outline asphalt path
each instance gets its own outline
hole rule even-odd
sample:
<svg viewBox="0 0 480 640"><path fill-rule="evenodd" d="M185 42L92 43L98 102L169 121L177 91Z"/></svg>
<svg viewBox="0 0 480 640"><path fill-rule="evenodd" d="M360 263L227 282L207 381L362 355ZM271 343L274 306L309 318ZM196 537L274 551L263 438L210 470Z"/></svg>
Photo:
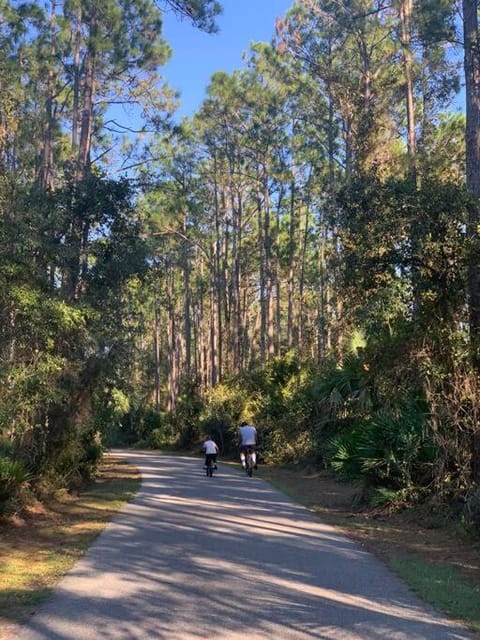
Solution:
<svg viewBox="0 0 480 640"><path fill-rule="evenodd" d="M122 456L137 466L142 474L142 486L134 501L125 506L44 604L30 617L28 625L15 632L15 640L240 640L470 640L474 637L460 626L444 619L418 600L415 595L374 556L257 477L248 478L239 469L220 464L216 478L205 477L200 460L148 452L120 452Z"/></svg>

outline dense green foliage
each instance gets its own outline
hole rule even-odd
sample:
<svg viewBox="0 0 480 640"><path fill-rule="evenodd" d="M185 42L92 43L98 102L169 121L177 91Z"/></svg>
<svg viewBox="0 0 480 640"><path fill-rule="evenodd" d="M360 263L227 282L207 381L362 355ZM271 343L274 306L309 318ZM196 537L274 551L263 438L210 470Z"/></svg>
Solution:
<svg viewBox="0 0 480 640"><path fill-rule="evenodd" d="M142 153L118 118L113 129L107 104L124 102L141 109L151 132L164 126L160 114L171 110L170 91L159 86L158 67L168 58L169 50L161 35L162 15L154 2L81 1L37 4L3 2L0 8L0 77L3 90L0 99L0 486L0 511L11 511L32 490L39 495L86 481L95 473L107 439L102 436L131 414L136 422L134 441L141 435L141 415L147 415L144 393L134 391L136 371L136 339L142 335L141 291L149 270L149 255L136 202L138 195L131 178L119 178L117 166L111 178L112 162L120 144L131 154ZM213 30L220 5L212 0L194 2L172 1L171 7L205 30Z"/></svg>

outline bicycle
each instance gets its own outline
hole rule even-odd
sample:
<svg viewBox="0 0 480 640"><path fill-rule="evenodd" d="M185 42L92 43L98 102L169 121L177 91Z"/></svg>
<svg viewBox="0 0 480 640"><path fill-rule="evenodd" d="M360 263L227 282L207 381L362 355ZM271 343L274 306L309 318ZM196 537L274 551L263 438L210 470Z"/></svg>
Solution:
<svg viewBox="0 0 480 640"><path fill-rule="evenodd" d="M252 477L253 475L253 471L255 466L254 462L253 457L254 448L252 446L248 446L247 448L246 446L245 457L245 470L248 477Z"/></svg>
<svg viewBox="0 0 480 640"><path fill-rule="evenodd" d="M208 458L208 459L205 466L206 474L207 477L213 477L213 472L217 470L217 466L215 462L212 458Z"/></svg>

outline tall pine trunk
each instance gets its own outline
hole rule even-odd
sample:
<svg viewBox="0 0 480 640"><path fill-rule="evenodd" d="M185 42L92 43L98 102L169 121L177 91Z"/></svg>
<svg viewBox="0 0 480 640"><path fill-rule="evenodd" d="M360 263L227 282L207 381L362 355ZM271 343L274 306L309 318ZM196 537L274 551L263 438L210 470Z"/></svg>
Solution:
<svg viewBox="0 0 480 640"><path fill-rule="evenodd" d="M290 215L288 245L288 271L287 294L288 298L287 307L287 343L288 349L294 348L294 296L295 274L296 238L296 230L297 226L296 217L296 201L295 178L292 177L290 188Z"/></svg>
<svg viewBox="0 0 480 640"><path fill-rule="evenodd" d="M479 236L480 214L479 204L480 190L480 44L479 37L478 0L463 0L465 85L466 89L466 173L467 187L473 197L469 213L468 229L472 247L470 255L468 277L469 311L470 334L473 364L480 373L480 287Z"/></svg>
<svg viewBox="0 0 480 640"><path fill-rule="evenodd" d="M53 176L54 167L53 146L53 142L55 123L54 103L55 95L55 74L53 65L53 61L56 57L56 38L55 34L56 18L56 1L52 0L50 14L50 35L51 43L50 52L52 62L48 65L47 80L47 94L45 104L45 125L43 135L43 145L41 153L40 185L42 189L47 190L53 189L54 183Z"/></svg>
<svg viewBox="0 0 480 640"><path fill-rule="evenodd" d="M211 299L213 316L211 325L212 333L212 384L216 384L216 382L221 380L223 364L223 336L222 307L221 303L222 297L221 252L222 243L220 213L220 197L218 179L218 167L216 154L214 160L214 217L215 231L214 246L211 266L213 271L213 280L212 284L213 294Z"/></svg>
<svg viewBox="0 0 480 640"><path fill-rule="evenodd" d="M263 200L264 214L263 218L264 226L263 236L264 244L265 274L265 305L267 317L267 358L270 359L275 356L275 308L273 302L273 279L272 254L271 218L269 184L269 176L267 168L267 161L265 158L264 163L263 188Z"/></svg>
<svg viewBox="0 0 480 640"><path fill-rule="evenodd" d="M415 188L416 183L416 143L415 120L414 90L413 85L413 60L411 44L411 22L413 6L412 0L400 0L399 12L401 28L401 39L404 73L406 106L407 118L407 138L408 164L409 176Z"/></svg>
<svg viewBox="0 0 480 640"><path fill-rule="evenodd" d="M160 370L161 348L161 330L160 311L156 292L154 292L153 300L154 312L154 336L153 334L154 342L154 389L155 405L156 411L160 411L161 398L160 395Z"/></svg>

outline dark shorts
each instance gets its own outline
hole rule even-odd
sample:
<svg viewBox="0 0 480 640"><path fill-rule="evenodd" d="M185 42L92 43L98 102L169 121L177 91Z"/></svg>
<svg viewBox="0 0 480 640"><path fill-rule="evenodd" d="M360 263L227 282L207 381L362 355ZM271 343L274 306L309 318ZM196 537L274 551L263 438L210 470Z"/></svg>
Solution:
<svg viewBox="0 0 480 640"><path fill-rule="evenodd" d="M218 454L206 454L205 457L205 465L208 465L210 460L214 463L216 463L217 455Z"/></svg>
<svg viewBox="0 0 480 640"><path fill-rule="evenodd" d="M249 452L251 453L256 451L256 445L241 445L240 448L240 452L246 453Z"/></svg>

